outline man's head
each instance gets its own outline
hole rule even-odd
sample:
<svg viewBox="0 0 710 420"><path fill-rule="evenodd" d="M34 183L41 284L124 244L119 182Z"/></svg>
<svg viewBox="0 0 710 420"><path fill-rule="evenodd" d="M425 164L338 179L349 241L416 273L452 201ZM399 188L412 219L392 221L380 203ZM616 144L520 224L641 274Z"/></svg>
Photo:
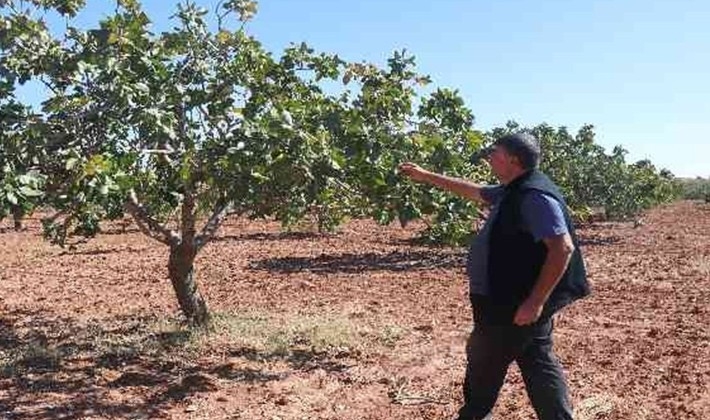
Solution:
<svg viewBox="0 0 710 420"><path fill-rule="evenodd" d="M517 133L504 136L495 141L494 145L482 152L486 155L493 171L497 178L503 183L507 183L516 178L520 175L539 166L540 158L541 154L538 140L532 135L527 133Z"/></svg>
<svg viewBox="0 0 710 420"><path fill-rule="evenodd" d="M517 133L504 136L495 141L494 145L503 147L508 153L516 159L519 166L526 171L538 168L540 161L541 154L539 142L532 134L524 133Z"/></svg>

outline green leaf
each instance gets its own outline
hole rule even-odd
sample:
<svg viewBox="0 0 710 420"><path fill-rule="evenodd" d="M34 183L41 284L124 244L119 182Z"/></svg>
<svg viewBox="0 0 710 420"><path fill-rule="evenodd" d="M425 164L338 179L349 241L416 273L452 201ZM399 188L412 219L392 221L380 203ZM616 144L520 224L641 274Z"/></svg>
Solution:
<svg viewBox="0 0 710 420"><path fill-rule="evenodd" d="M271 179L267 176L261 173L256 171L252 171L251 174L252 177L260 181L265 182L270 180Z"/></svg>
<svg viewBox="0 0 710 420"><path fill-rule="evenodd" d="M16 195L11 191L7 191L6 193L6 197L7 201L11 203L13 205L18 205L18 199Z"/></svg>
<svg viewBox="0 0 710 420"><path fill-rule="evenodd" d="M43 193L42 192L27 186L21 186L18 191L24 196L27 197L38 197L43 195Z"/></svg>
<svg viewBox="0 0 710 420"><path fill-rule="evenodd" d="M66 161L65 166L65 168L66 170L70 170L74 169L79 161L79 159L75 158L70 158Z"/></svg>

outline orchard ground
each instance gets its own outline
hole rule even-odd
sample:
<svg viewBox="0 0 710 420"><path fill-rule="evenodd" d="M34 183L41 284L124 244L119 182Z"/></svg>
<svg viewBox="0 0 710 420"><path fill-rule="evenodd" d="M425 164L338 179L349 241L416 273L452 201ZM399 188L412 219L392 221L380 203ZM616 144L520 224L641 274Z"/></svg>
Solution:
<svg viewBox="0 0 710 420"><path fill-rule="evenodd" d="M42 241L38 216L26 220L27 229L16 234L6 219L0 226L0 419L98 419L123 418L211 419L451 419L459 404L465 361L464 342L472 326L464 267L465 250L422 247L412 240L421 225L381 227L369 221L352 221L335 234L283 233L275 223L230 219L197 259L197 279L216 318L210 333L196 333L182 326L167 274L167 248L139 233L132 225L110 224L95 240L65 251ZM639 227L629 223L600 223L579 229L594 294L563 311L556 319L556 349L566 369L578 420L710 419L710 204L685 201L651 210ZM495 411L499 419L534 419L518 370L513 364Z"/></svg>

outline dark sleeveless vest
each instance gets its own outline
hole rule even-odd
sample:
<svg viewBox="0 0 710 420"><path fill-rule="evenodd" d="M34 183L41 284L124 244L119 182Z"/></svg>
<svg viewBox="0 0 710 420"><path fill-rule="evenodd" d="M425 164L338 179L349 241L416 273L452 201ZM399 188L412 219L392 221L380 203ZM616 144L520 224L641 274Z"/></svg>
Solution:
<svg viewBox="0 0 710 420"><path fill-rule="evenodd" d="M542 316L549 316L568 304L589 294L590 288L586 278L586 272L575 231L564 201L557 187L548 177L538 170L533 170L522 175L507 185L492 230L489 244L488 271L490 301L502 319L511 320L518 306L527 298L538 278L547 254L547 247L543 241L536 242L531 234L524 228L524 220L521 213L522 201L526 193L536 190L553 198L560 204L568 230L575 247L567 269L549 297L544 307Z"/></svg>

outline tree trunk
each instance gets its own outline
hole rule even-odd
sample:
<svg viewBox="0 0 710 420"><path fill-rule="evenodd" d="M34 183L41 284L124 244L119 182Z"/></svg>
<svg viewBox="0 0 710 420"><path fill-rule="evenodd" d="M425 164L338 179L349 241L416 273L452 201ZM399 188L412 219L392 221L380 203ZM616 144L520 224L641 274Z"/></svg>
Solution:
<svg viewBox="0 0 710 420"><path fill-rule="evenodd" d="M24 217L25 213L22 207L20 206L13 206L11 207L12 217L13 215L14 229L16 231L20 231L22 228L22 220Z"/></svg>
<svg viewBox="0 0 710 420"><path fill-rule="evenodd" d="M194 276L194 268L193 264L197 251L196 247L191 243L181 243L181 244L171 247L168 266L170 278L182 312L187 319L189 323L198 326L206 326L211 317L206 303L199 291Z"/></svg>

